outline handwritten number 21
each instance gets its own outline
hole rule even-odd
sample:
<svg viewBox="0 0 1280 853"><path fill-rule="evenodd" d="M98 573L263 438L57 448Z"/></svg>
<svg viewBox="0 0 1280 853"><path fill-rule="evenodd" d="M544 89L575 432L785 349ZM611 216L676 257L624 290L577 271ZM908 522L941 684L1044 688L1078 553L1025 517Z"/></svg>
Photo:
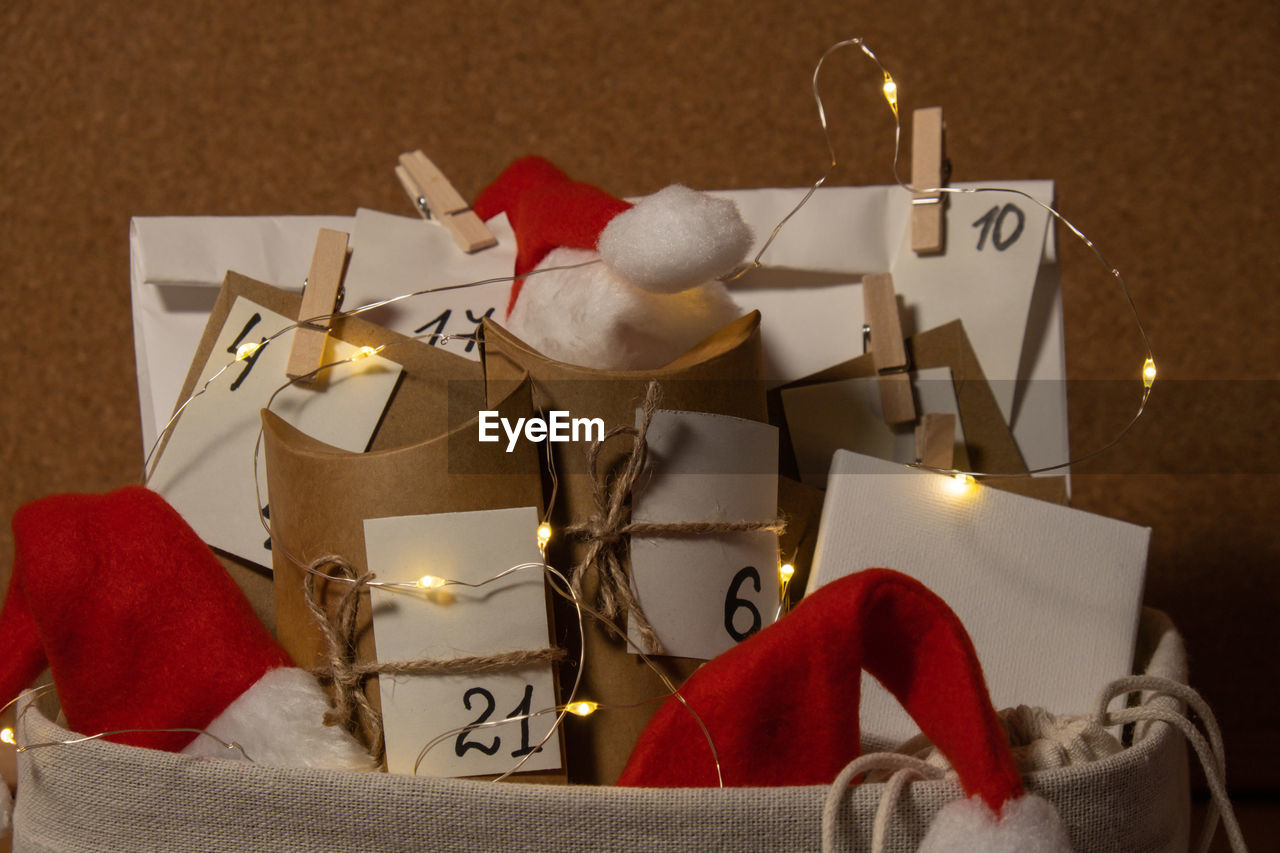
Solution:
<svg viewBox="0 0 1280 853"><path fill-rule="evenodd" d="M466 730L459 734L455 742L455 752L458 757L463 757L470 750L475 749L487 756L493 756L501 747L501 739L496 735L489 744L467 739L473 728L487 722L495 709L496 701L492 693L483 687L472 687L465 692L463 699L466 710L473 710L472 698L478 698L483 701L484 707L480 714L469 726ZM507 714L506 719L520 718L521 746L512 752L510 756L518 758L533 752L537 749L530 744L529 716L531 712L533 685L526 685L522 700L511 713Z"/></svg>

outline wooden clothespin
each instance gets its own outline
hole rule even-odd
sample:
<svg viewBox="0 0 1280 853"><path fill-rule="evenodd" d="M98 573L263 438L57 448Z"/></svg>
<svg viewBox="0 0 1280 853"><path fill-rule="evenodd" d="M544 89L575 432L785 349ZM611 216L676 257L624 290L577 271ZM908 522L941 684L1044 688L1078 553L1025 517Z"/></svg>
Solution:
<svg viewBox="0 0 1280 853"><path fill-rule="evenodd" d="M342 283L349 237L348 233L320 228L303 292L298 320L303 321L295 333L286 370L288 376L293 379L308 375L321 366L324 353L325 341L331 325L329 319L311 320L339 311L343 296ZM307 380L305 384L316 384L315 380Z"/></svg>
<svg viewBox="0 0 1280 853"><path fill-rule="evenodd" d="M916 420L916 412L910 383L903 331L891 274L867 274L862 280L864 313L864 350L869 348L878 377L884 420L890 424L910 422Z"/></svg>
<svg viewBox="0 0 1280 853"><path fill-rule="evenodd" d="M956 423L956 416L951 413L929 413L923 415L915 430L915 455L917 462L929 467L946 470L954 468L954 458Z"/></svg>
<svg viewBox="0 0 1280 853"><path fill-rule="evenodd" d="M941 106L914 109L912 123L912 185L921 188L937 188L946 186L949 171L945 154L945 127ZM945 247L945 216L946 192L917 193L913 196L911 222L913 250L919 255L941 254Z"/></svg>
<svg viewBox="0 0 1280 853"><path fill-rule="evenodd" d="M459 248L466 253L473 253L496 245L498 241L439 169L419 150L402 154L395 172L402 185L419 212L426 218L435 220L448 229Z"/></svg>

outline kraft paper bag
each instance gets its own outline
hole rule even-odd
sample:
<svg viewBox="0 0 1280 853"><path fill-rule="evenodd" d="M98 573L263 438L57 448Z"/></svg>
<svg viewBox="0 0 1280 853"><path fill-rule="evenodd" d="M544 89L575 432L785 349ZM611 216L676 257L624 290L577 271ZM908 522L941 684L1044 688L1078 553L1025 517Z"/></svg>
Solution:
<svg viewBox="0 0 1280 853"><path fill-rule="evenodd" d="M367 570L363 521L370 518L522 507L542 508L542 493L535 445L523 443L507 454L500 445L476 442L478 412L485 404L476 397L473 417L439 434L403 446L377 448L361 454L345 452L308 437L269 411L263 411L263 432L271 510L277 627L280 641L301 666L314 666L324 659L325 644L315 619L305 603L303 584L310 561L329 554L342 556L359 574ZM532 417L528 381L521 381L490 407L509 419ZM357 633L357 661L370 662L377 658L367 589L362 595ZM347 585L318 580L316 598L330 614ZM563 782L563 772L518 773L519 781ZM479 382L462 381L441 390L479 393L483 388ZM366 681L366 695L376 709L379 702L377 678ZM455 410L465 404L453 399ZM447 414L447 401L439 414Z"/></svg>
<svg viewBox="0 0 1280 853"><path fill-rule="evenodd" d="M1026 474L1028 468L1001 411L960 319L910 337L906 341L909 357L915 369L947 367L951 370L965 440L964 453L957 453L956 467L985 473L1011 475ZM991 477L984 483L993 487L1061 504L1068 503L1065 477L1012 477ZM869 354L839 364L786 386L794 387L853 378L873 377L877 374ZM771 396L771 410L780 411L775 391Z"/></svg>
<svg viewBox="0 0 1280 853"><path fill-rule="evenodd" d="M642 404L650 380L656 379L662 388L659 408L713 413L760 421L767 421L758 312L752 312L731 323L664 367L643 371L604 371L560 362L541 355L500 325L486 321L483 327L485 381L492 400L529 375L535 409L568 411L572 417L602 418L606 431L618 426L634 426L636 409ZM598 620L586 619L585 664L579 695L605 706L588 718L567 718L564 730L571 783L612 784L620 773L637 738L669 689L659 676ZM550 443L546 445L555 468L558 490L550 518L554 531L587 519L597 511L583 443ZM547 551L553 564L567 573L583 559L588 543L554 534ZM656 656L650 659L678 686L702 663L696 660ZM632 447L631 437L617 437L606 443L600 458L600 470L610 470ZM577 639L572 607L557 601L557 635L571 642ZM593 603L600 584L590 572L582 580L587 601ZM562 670L562 684L571 683L576 671ZM569 660L577 661L576 649L569 648ZM618 625L626 631L624 615Z"/></svg>

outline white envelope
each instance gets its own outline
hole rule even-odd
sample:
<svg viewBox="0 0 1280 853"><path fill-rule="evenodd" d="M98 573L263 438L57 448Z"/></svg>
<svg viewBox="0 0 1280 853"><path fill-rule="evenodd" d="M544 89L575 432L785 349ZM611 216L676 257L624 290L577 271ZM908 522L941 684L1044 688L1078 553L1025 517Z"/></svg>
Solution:
<svg viewBox="0 0 1280 853"><path fill-rule="evenodd" d="M297 292L305 280L319 227L350 232L353 218L338 216L266 216L262 217L134 217L130 230L131 296L144 454L152 447L160 430L169 420L227 270Z"/></svg>
<svg viewBox="0 0 1280 853"><path fill-rule="evenodd" d="M223 275L228 268L285 287L299 287L305 275L318 227L351 231L353 256L346 276L347 308L422 288L510 275L515 248L504 216L492 224L500 246L472 255L461 254L438 226L417 219L361 210L353 217L136 218L131 233L133 311L144 440L148 449L171 412ZM821 188L784 228L762 261L766 266L730 285L735 299L745 310L760 309L768 379L779 385L861 354L861 274L891 270L903 241L910 196L898 187ZM1049 228L1035 280L1018 282L1018 298L993 304L979 291L960 293L955 283L905 275L900 286L908 335L962 317L967 329L996 329L1000 334L973 335L973 345L1030 467L1060 463L1069 457L1061 299L1053 240ZM495 284L407 301L368 317L404 334L414 334L453 306L445 332L463 332L490 307L501 317L508 285ZM753 189L712 193L736 201L760 245L805 193L805 189ZM1052 181L1002 182L1051 203ZM948 240L972 239L968 222L950 223Z"/></svg>

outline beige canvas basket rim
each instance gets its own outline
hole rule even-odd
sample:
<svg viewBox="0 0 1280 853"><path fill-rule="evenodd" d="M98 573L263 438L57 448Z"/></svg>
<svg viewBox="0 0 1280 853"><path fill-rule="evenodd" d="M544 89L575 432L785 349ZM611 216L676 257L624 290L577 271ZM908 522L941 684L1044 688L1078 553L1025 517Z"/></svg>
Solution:
<svg viewBox="0 0 1280 853"><path fill-rule="evenodd" d="M418 790L422 795L465 799L483 788L487 796L509 798L513 806L554 796L589 800L603 791L613 797L634 797L640 802L657 790L682 791L682 797L718 802L760 790L753 788L650 789L601 786L507 784L458 779L382 774L361 774L361 788L385 787L388 793ZM158 771L175 770L190 773L207 763L231 764L257 784L343 786L353 779L349 772L299 768L286 768L181 755L95 740L75 745L74 750L56 748L32 751L23 756L40 763L65 759L102 765L124 760L132 766L143 759ZM1068 789L1080 779L1096 777L1103 769L1107 773L1139 772L1164 745L1167 738L1181 737L1167 725L1155 723L1138 730L1130 747L1099 761L1030 773L1023 776L1027 788L1053 799L1053 792ZM1134 669L1186 683L1185 654L1180 638L1168 616L1152 608L1144 608L1142 633L1151 653L1148 661ZM19 705L19 743L39 743L68 740L78 735L51 722L36 704ZM960 797L960 787L953 779L915 782L912 790L930 799ZM826 792L827 785L768 789L781 798L796 792ZM1172 711L1180 711L1180 703L1171 697L1159 696L1149 700ZM876 789L882 786L866 782L860 789Z"/></svg>

